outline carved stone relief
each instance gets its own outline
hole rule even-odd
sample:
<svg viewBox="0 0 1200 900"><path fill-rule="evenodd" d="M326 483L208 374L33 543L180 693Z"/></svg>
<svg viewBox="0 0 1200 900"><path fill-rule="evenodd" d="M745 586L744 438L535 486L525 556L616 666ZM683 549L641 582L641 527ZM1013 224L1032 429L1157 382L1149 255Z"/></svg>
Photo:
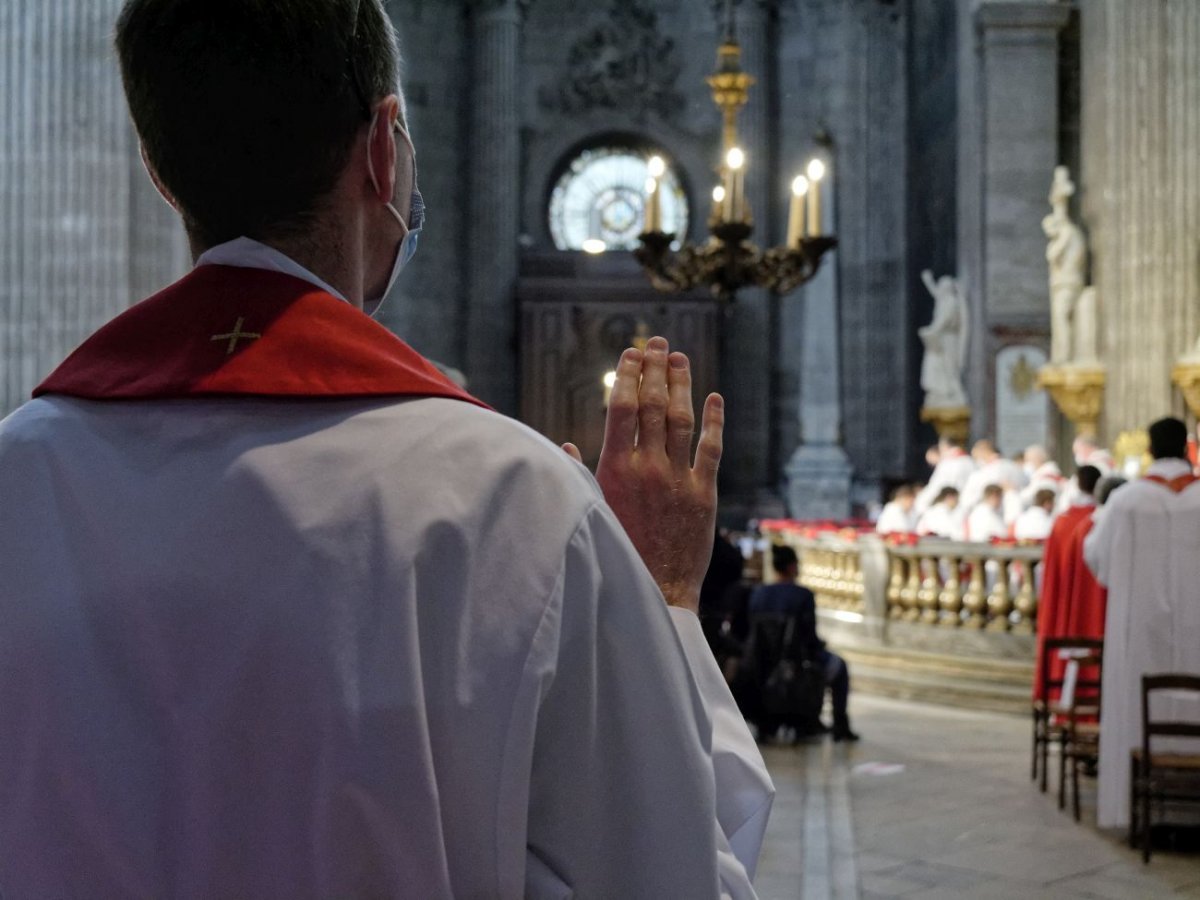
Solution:
<svg viewBox="0 0 1200 900"><path fill-rule="evenodd" d="M674 40L660 33L656 13L638 0L612 0L607 20L585 32L572 44L567 61L567 71L557 84L544 86L539 93L539 104L544 110L572 115L596 109L622 109L640 121L652 114L663 119L672 119L684 100L675 87L681 69Z"/></svg>

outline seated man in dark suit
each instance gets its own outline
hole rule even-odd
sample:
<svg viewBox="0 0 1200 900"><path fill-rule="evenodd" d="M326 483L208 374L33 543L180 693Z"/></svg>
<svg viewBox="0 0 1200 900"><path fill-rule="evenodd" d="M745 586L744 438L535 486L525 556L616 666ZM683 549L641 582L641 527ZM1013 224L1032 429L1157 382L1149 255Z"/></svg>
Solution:
<svg viewBox="0 0 1200 900"><path fill-rule="evenodd" d="M780 580L773 584L759 586L752 594L749 605L751 615L765 613L794 615L800 641L815 659L823 666L832 704L834 720L832 734L834 741L857 741L860 737L851 730L847 712L849 685L848 669L844 660L826 649L825 644L817 635L815 599L812 592L796 583L799 572L798 558L794 550L786 546L774 546L772 550L772 566Z"/></svg>

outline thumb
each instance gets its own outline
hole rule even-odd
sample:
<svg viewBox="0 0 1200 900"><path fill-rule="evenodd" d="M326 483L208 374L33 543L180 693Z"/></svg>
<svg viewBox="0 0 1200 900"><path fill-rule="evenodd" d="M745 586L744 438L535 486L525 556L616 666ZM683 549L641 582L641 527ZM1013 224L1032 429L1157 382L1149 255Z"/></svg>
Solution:
<svg viewBox="0 0 1200 900"><path fill-rule="evenodd" d="M581 453L576 445L568 442L562 445L562 449L573 459L581 464L583 463Z"/></svg>

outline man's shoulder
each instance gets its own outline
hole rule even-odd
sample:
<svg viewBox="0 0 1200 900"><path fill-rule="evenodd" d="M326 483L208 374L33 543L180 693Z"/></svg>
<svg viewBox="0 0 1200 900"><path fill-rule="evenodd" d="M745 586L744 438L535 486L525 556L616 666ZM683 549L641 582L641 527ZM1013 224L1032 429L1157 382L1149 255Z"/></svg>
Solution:
<svg viewBox="0 0 1200 900"><path fill-rule="evenodd" d="M568 515L588 509L603 498L591 474L539 433L512 418L468 403L446 398L348 398L295 401L253 397L120 401L101 401L48 396L27 402L0 423L0 453L22 445L58 445L127 439L131 447L158 436L193 430L201 419L228 431L231 450L269 446L273 459L301 454L303 445L310 446L326 460L356 461L391 472L391 477L409 484L424 477L432 487L452 481L459 490L497 491L503 488L532 491L564 506Z"/></svg>
<svg viewBox="0 0 1200 900"><path fill-rule="evenodd" d="M21 405L0 421L0 450L8 449L16 446L38 443L52 436L58 427L68 422L71 417L70 407L63 404L52 397L31 400Z"/></svg>

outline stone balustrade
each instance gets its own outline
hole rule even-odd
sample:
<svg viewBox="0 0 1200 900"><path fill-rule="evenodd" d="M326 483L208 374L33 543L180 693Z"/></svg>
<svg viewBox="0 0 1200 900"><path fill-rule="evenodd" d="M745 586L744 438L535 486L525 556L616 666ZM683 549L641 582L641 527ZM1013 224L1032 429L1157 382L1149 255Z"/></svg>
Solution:
<svg viewBox="0 0 1200 900"><path fill-rule="evenodd" d="M1036 628L1037 600L1037 569L1041 564L1042 547L976 544L944 541L923 541L913 546L888 546L889 576L886 597L887 616L892 619L949 628L966 628L1034 635Z"/></svg>
<svg viewBox="0 0 1200 900"><path fill-rule="evenodd" d="M854 543L837 538L807 541L796 550L801 560L800 583L814 592L817 605L821 608L862 613L865 609L864 595L865 587L860 552Z"/></svg>

